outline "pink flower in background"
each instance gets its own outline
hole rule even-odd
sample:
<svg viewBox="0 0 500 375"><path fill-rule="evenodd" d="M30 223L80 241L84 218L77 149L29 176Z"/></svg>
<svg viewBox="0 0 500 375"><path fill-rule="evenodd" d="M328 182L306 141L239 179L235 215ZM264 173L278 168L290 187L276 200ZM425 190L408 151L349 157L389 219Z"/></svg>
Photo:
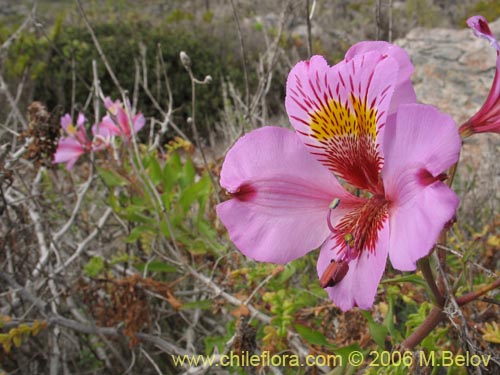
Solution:
<svg viewBox="0 0 500 375"><path fill-rule="evenodd" d="M217 213L228 230L230 238L244 254L259 261L287 263L321 246L317 267L321 283L335 303L344 311L356 306L366 309L372 306L388 255L394 267L400 270L414 270L418 259L428 255L444 225L454 217L459 198L442 181L445 170L457 161L461 143L454 121L431 106L414 104L415 96L409 80L413 68L403 49L384 42L365 42L354 46L347 54L345 60L331 68L319 55L298 64L290 72L287 83L286 109L295 132L275 127L265 127L254 131L241 138L227 154L221 173L221 184L233 197L217 206ZM366 192L360 197L352 195L340 185L337 177Z"/></svg>
<svg viewBox="0 0 500 375"><path fill-rule="evenodd" d="M91 142L88 138L84 126L86 120L83 114L79 112L76 125L73 124L71 117L68 113L61 118L61 125L67 136L61 137L59 141L58 147L54 156L54 163L66 163L67 170L71 170L78 159L81 155L90 150L91 146Z"/></svg>
<svg viewBox="0 0 500 375"><path fill-rule="evenodd" d="M70 171L80 156L89 151L99 151L107 147L108 147L114 136L104 127L102 128L98 128L94 125L92 128L93 139L91 141L88 137L84 126L86 119L82 113L79 113L76 125L73 124L71 117L68 113L61 118L61 125L64 131L67 135L60 138L57 151L54 156L54 163L67 163L65 167Z"/></svg>
<svg viewBox="0 0 500 375"><path fill-rule="evenodd" d="M492 46L497 52L496 70L494 80L488 96L485 102L478 112L471 117L467 122L462 125L459 130L463 138L467 137L475 133L480 133L489 132L500 133L500 49L499 41L493 35L485 18L481 16L473 16L467 20L467 24L473 31L476 36L488 40Z"/></svg>
<svg viewBox="0 0 500 375"><path fill-rule="evenodd" d="M130 111L130 103L126 103L125 109L120 99L113 102L109 97L106 97L104 102L109 114L104 117L97 127L98 127L101 134L105 134L109 136L119 136L126 140L131 140L132 132L136 133L142 129L145 124L145 117L140 113L131 115L132 123L130 127L128 114Z"/></svg>

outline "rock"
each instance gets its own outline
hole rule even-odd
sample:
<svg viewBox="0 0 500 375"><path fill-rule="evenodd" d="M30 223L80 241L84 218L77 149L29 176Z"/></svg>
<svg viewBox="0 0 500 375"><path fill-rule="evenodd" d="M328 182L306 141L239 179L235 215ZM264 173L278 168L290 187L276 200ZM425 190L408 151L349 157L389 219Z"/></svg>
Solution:
<svg viewBox="0 0 500 375"><path fill-rule="evenodd" d="M496 53L486 40L475 37L470 29L455 30L451 29L431 29L417 28L408 33L406 37L395 42L408 52L415 67L413 79L417 97L420 102L433 105L450 114L459 125L476 113L486 99L492 84L495 72ZM486 219L485 213L498 211L499 202L500 170L498 166L498 157L500 149L500 134L485 133L475 135L465 140L454 187L462 199L459 214L467 217L470 222L471 217ZM489 25L495 35L500 36L500 19Z"/></svg>

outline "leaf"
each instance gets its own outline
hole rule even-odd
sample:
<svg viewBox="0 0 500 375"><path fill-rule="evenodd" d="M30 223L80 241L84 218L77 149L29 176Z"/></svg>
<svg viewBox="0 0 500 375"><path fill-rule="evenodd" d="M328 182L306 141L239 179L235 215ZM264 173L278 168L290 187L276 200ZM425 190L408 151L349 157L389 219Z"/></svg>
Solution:
<svg viewBox="0 0 500 375"><path fill-rule="evenodd" d="M191 240L190 238L183 241L182 242L188 247L187 250L193 255L203 255L207 253L207 246L204 241L198 240Z"/></svg>
<svg viewBox="0 0 500 375"><path fill-rule="evenodd" d="M133 243L137 241L143 233L147 232L151 232L150 226L144 225L140 225L133 228L130 233L125 239L124 241L127 243Z"/></svg>
<svg viewBox="0 0 500 375"><path fill-rule="evenodd" d="M160 184L162 181L162 171L160 166L156 158L152 157L151 156L150 162L148 168L148 174L151 180L155 186Z"/></svg>
<svg viewBox="0 0 500 375"><path fill-rule="evenodd" d="M100 257L94 257L89 260L89 261L85 267L84 266L84 271L87 276L92 277L96 277L103 271L105 266L104 263L103 259Z"/></svg>
<svg viewBox="0 0 500 375"><path fill-rule="evenodd" d="M193 184L195 180L196 172L194 168L194 166L191 159L189 158L188 157L182 169L182 172L180 176L179 183L179 184L182 190L189 186Z"/></svg>
<svg viewBox="0 0 500 375"><path fill-rule="evenodd" d="M193 309L197 309L206 310L211 308L212 306L212 302L214 301L206 299L208 300L202 300L186 303L183 305L181 309L186 310Z"/></svg>
<svg viewBox="0 0 500 375"><path fill-rule="evenodd" d="M295 329L300 336L311 344L320 346L324 346L334 348L334 345L329 342L321 332L317 331L305 326L298 324L293 324Z"/></svg>
<svg viewBox="0 0 500 375"><path fill-rule="evenodd" d="M32 336L36 336L38 335L40 331L45 329L47 325L47 323L43 321L35 320L31 328L31 334Z"/></svg>
<svg viewBox="0 0 500 375"><path fill-rule="evenodd" d="M500 344L500 328L496 322L492 322L491 324L489 323L485 323L485 328L483 328L483 339L486 341L493 343Z"/></svg>
<svg viewBox="0 0 500 375"><path fill-rule="evenodd" d="M178 271L177 267L167 263L159 261L152 261L150 262L137 265L136 268L142 272L147 269L148 272L156 272L173 273Z"/></svg>
<svg viewBox="0 0 500 375"><path fill-rule="evenodd" d="M381 281L381 284L398 284L404 282L408 282L413 283L418 285L427 286L427 284L423 278L416 274L412 274L410 275L406 275L390 279L386 279Z"/></svg>
<svg viewBox="0 0 500 375"><path fill-rule="evenodd" d="M123 217L130 221L137 222L145 223L149 223L150 225L154 225L154 219L151 217L145 215L144 212L146 209L144 206L131 204L132 205L127 206L122 212Z"/></svg>
<svg viewBox="0 0 500 375"><path fill-rule="evenodd" d="M97 172L98 170L99 175L103 180L105 184L106 185L111 188L116 187L121 187L129 185L129 181L125 178L112 170L105 169L100 167L97 167Z"/></svg>
<svg viewBox="0 0 500 375"><path fill-rule="evenodd" d="M289 263L284 267L283 272L280 273L277 279L277 281L281 284L283 284L297 272L297 270L293 262L291 263Z"/></svg>
<svg viewBox="0 0 500 375"><path fill-rule="evenodd" d="M22 333L16 328L14 328L9 331L9 335L12 341L17 348L21 346L22 342Z"/></svg>
<svg viewBox="0 0 500 375"><path fill-rule="evenodd" d="M370 313L366 311L361 311L361 312L368 321L368 327L371 335L373 339L377 345L382 348L385 348L385 342L388 331L388 329L383 325L375 322L372 317Z"/></svg>
<svg viewBox="0 0 500 375"><path fill-rule="evenodd" d="M171 305L174 310L179 310L183 305L182 301L180 301L169 289L166 293L166 298L167 300Z"/></svg>
<svg viewBox="0 0 500 375"><path fill-rule="evenodd" d="M0 344L4 344L6 342L10 340L9 335L5 333L1 333L0 336Z"/></svg>
<svg viewBox="0 0 500 375"><path fill-rule="evenodd" d="M179 203L182 208L184 212L187 212L193 203L195 201L200 198L209 194L210 192L210 181L208 175L206 175L197 182L187 187L182 193L179 200Z"/></svg>
<svg viewBox="0 0 500 375"><path fill-rule="evenodd" d="M388 312L384 319L384 323L387 330L391 337L398 341L400 341L401 337L400 333L396 330L396 328L394 324L394 306L395 304L394 299L394 295L389 293L387 294L388 298L389 304Z"/></svg>
<svg viewBox="0 0 500 375"><path fill-rule="evenodd" d="M167 161L164 166L162 175L163 185L165 191L171 191L173 187L178 180L180 175L182 166L179 155L175 152Z"/></svg>
<svg viewBox="0 0 500 375"><path fill-rule="evenodd" d="M495 235L494 237L493 235L488 237L487 244L495 248L500 248L500 236Z"/></svg>
<svg viewBox="0 0 500 375"><path fill-rule="evenodd" d="M246 305L242 304L241 305L231 311L230 314L235 317L238 318L242 316L248 316L250 315L250 311Z"/></svg>

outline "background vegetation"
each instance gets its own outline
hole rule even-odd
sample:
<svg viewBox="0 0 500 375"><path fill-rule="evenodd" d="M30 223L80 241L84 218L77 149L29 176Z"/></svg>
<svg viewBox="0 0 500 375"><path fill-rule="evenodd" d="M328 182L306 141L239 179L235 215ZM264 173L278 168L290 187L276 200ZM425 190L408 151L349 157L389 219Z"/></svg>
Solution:
<svg viewBox="0 0 500 375"><path fill-rule="evenodd" d="M235 351L348 355L354 349L367 353L393 349L422 323L432 308L431 296L420 273L406 275L388 268L372 312L354 310L344 314L335 308L316 279L316 253L283 266L251 262L235 249L215 215L216 202L228 198L217 183L224 150L245 132L265 124L287 125L283 104L286 77L291 66L311 53L322 53L333 63L341 59L349 46L364 39L396 39L415 27L462 27L470 14L486 13L491 20L500 15L497 1L443 1L433 0L383 1L317 1L308 34L306 1L254 1L218 0L137 2L124 0L82 2L86 17L120 86L113 80L76 3L65 1L39 1L35 10L29 1L0 1L0 196L0 374L98 374L255 373L298 374L409 373L404 366L361 367L313 368L218 368L199 365L175 367L170 354L219 354ZM134 108L146 115L147 125L134 144L118 144L115 151L83 158L70 173L51 162L61 114L83 111L90 120L103 115L102 96L121 97L120 87L126 91ZM475 290L498 278L499 215L489 212L454 225L445 247L449 286L457 296ZM499 364L499 294L493 294L453 312L455 319L437 327L417 349L495 354L491 367L477 370L463 367L411 369L417 373L497 373ZM180 50L190 55L192 77L179 58ZM36 139L27 147L26 139Z"/></svg>

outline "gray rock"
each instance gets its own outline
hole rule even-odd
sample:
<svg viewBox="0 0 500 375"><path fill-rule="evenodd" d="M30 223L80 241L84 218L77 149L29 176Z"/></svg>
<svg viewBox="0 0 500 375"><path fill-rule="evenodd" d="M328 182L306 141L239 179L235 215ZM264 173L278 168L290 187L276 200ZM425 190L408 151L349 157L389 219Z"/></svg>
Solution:
<svg viewBox="0 0 500 375"><path fill-rule="evenodd" d="M406 37L395 42L407 50L415 66L415 73L412 77L418 100L423 103L431 104L450 114L459 125L466 121L482 106L490 90L495 72L496 53L486 40L475 37L470 29L457 30L447 29L428 29L418 28L408 33ZM473 135L465 140L454 187L462 199L459 215L471 219L471 214L484 218L485 213L498 211L499 202L500 170L498 166L498 157L500 149L500 134L485 133ZM500 19L489 25L495 35L500 36Z"/></svg>

